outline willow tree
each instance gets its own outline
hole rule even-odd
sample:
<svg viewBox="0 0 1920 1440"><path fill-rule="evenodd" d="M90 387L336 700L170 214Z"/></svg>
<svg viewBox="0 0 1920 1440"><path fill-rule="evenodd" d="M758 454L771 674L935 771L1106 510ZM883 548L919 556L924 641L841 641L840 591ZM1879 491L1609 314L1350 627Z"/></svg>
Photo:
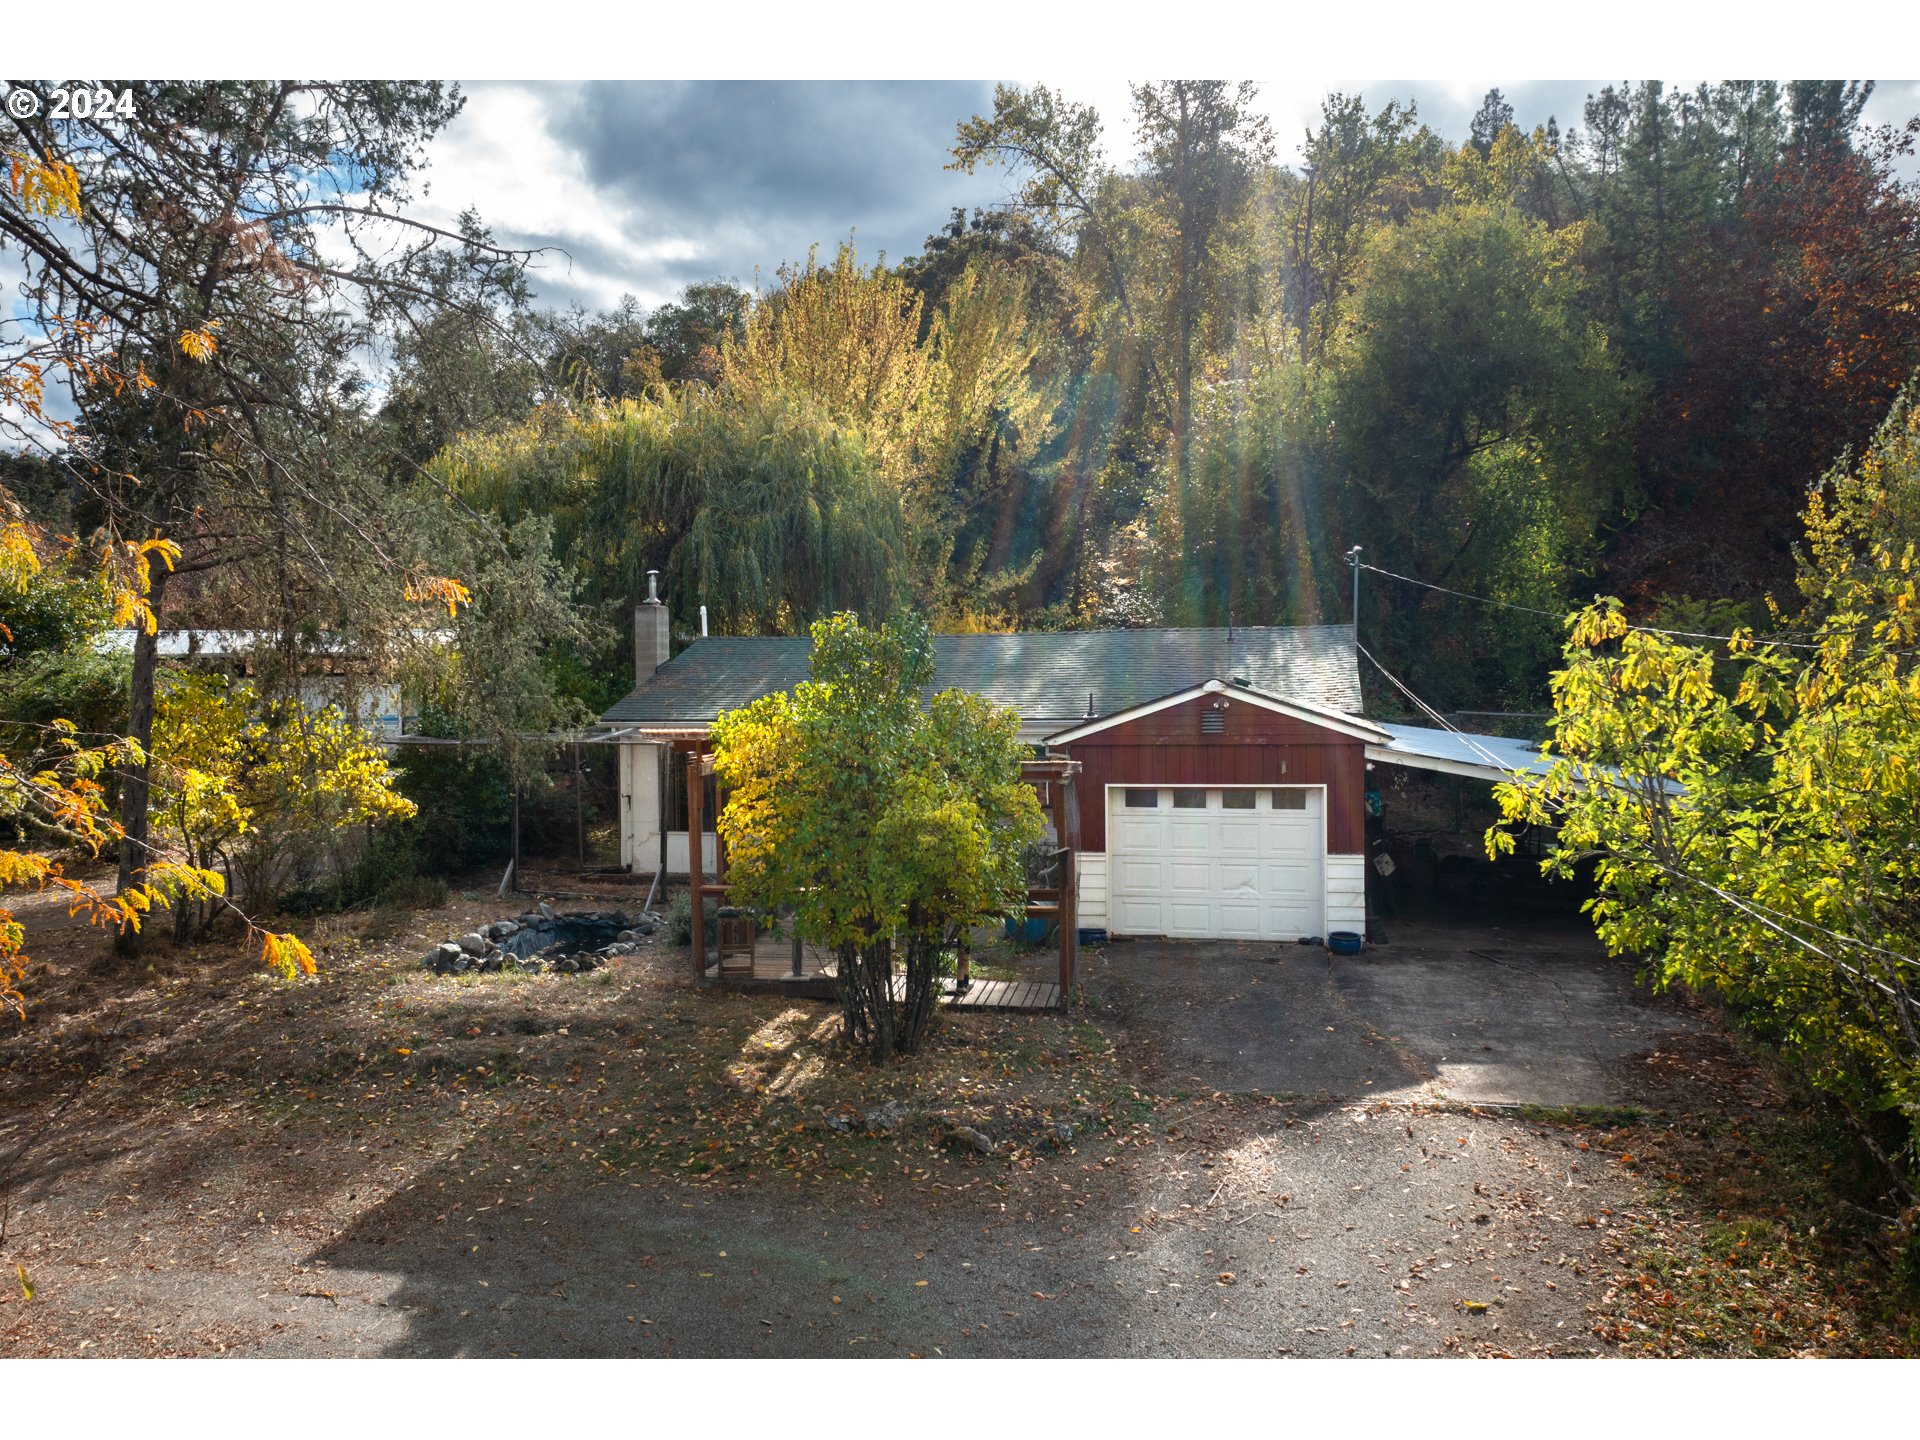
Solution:
<svg viewBox="0 0 1920 1440"><path fill-rule="evenodd" d="M833 950L847 1039L876 1062L917 1049L931 1019L946 958L974 925L1022 911L1025 897L1024 849L1045 830L1037 798L1021 777L1017 715L964 692L949 689L921 702L934 677L933 639L924 621L907 615L870 630L848 613L815 623L808 681L720 717L714 727L715 771L729 794L715 824L729 854L728 879L735 899L757 908L793 907L798 933ZM896 955L905 973L898 1000L893 989Z"/></svg>
<svg viewBox="0 0 1920 1440"><path fill-rule="evenodd" d="M921 297L904 279L880 266L862 267L851 245L841 245L831 266L819 264L817 254L778 270L781 286L757 304L738 339L722 347L721 383L738 401L768 405L786 397L805 397L833 421L860 433L880 470L904 487L917 472L916 458L932 420L929 381L935 366L932 350L920 342Z"/></svg>
<svg viewBox="0 0 1920 1440"><path fill-rule="evenodd" d="M917 603L948 626L964 622L1021 578L1038 553L1018 554L1009 533L982 517L1026 500L1038 450L1051 436L1059 397L1043 327L1031 313L1029 278L1004 261L978 257L945 290L931 316L909 278L878 265L863 268L850 245L842 245L830 267L811 255L803 265L782 267L780 288L760 300L738 340L722 349L720 395L739 405L798 399L860 436L880 473L898 494L911 555L911 579Z"/></svg>
<svg viewBox="0 0 1920 1440"><path fill-rule="evenodd" d="M812 402L774 392L758 399L678 387L649 399L568 411L545 409L520 426L464 439L438 457L432 468L468 501L516 524L535 517L551 521L555 553L566 554L581 577L584 601L631 604L646 593L646 570L665 570L670 593L703 602L722 633L790 633L841 607L886 608L902 586L904 566L901 503L860 436L831 420Z"/></svg>

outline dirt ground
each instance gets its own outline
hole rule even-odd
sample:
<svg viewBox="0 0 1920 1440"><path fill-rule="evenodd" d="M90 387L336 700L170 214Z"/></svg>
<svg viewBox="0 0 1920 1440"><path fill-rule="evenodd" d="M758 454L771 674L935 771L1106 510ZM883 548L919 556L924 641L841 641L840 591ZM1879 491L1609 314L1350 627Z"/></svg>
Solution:
<svg viewBox="0 0 1920 1440"><path fill-rule="evenodd" d="M1396 928L1395 943L1349 962L1286 947L1114 945L1089 955L1084 1002L1071 1016L952 1015L921 1057L875 1072L836 1053L832 1006L695 988L682 949L660 944L586 975L431 977L417 966L427 945L515 909L469 891L433 913L336 917L306 926L324 965L318 980L282 983L233 952L157 953L137 982L92 973L92 937L64 931L47 946L28 1021L0 1039L0 1167L9 1164L0 1355L1296 1355L1889 1353L1902 1342L1831 1225L1844 1207L1795 1190L1807 1166L1770 1172L1791 1129L1777 1094L1704 1013L1647 997L1577 929ZM637 892L612 888L583 904L635 905ZM986 1155L955 1138L962 1123L994 1142Z"/></svg>

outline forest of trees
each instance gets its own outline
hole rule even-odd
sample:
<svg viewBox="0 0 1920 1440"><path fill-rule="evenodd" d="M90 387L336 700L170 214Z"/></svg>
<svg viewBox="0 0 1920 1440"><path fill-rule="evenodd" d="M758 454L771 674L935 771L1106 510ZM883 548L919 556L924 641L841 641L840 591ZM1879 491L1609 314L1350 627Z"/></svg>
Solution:
<svg viewBox="0 0 1920 1440"><path fill-rule="evenodd" d="M1368 648L1437 707L1538 709L1564 637L1558 617L1599 592L1623 596L1637 616L1714 629L1763 618L1762 598L1786 585L1808 488L1881 420L1920 358L1920 199L1901 173L1917 131L1862 128L1868 84L1736 82L1677 92L1654 82L1602 89L1570 123L1521 131L1498 90L1488 94L1465 137L1435 134L1409 101L1330 95L1297 163L1283 164L1250 84L1172 82L1135 87L1136 163L1118 168L1100 149L1102 117L1048 89L1000 87L992 111L957 124L953 166L1005 173L1007 204L953 217L899 264L868 265L848 247L791 262L760 295L715 280L648 314L632 303L599 315L517 312L514 356L468 331L406 347L383 417L465 499L504 518L549 521L590 606L630 604L650 567L729 631L794 633L833 608L916 604L942 629L1296 623L1347 619L1350 546L1379 569L1518 608L1492 608L1369 573L1360 628Z"/></svg>

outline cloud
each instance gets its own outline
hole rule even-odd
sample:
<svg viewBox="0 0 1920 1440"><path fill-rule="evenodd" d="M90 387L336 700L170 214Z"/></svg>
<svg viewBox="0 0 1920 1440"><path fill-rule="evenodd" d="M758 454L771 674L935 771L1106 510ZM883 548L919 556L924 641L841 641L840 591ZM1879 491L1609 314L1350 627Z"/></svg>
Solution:
<svg viewBox="0 0 1920 1440"><path fill-rule="evenodd" d="M467 110L432 147L427 209L448 218L471 205L508 244L559 246L537 266L533 282L543 302L605 307L627 292L655 305L691 282L723 275L747 283L818 244L827 250L852 233L864 260L912 255L955 207L994 203L1005 193L998 172L974 178L943 170L957 122L992 104L988 82L675 82L671 83L487 84L470 87Z"/></svg>

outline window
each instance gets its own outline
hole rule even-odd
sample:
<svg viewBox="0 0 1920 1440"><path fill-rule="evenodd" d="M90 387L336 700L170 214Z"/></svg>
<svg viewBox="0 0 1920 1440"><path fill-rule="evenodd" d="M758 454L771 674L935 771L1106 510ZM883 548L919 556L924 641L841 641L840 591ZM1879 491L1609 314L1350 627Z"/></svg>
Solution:
<svg viewBox="0 0 1920 1440"><path fill-rule="evenodd" d="M1203 789L1175 789L1172 793L1173 808L1182 809L1207 809L1207 792Z"/></svg>
<svg viewBox="0 0 1920 1440"><path fill-rule="evenodd" d="M1151 789L1128 789L1125 793L1125 804L1127 808L1158 808L1158 791Z"/></svg>
<svg viewBox="0 0 1920 1440"><path fill-rule="evenodd" d="M1251 810L1255 808L1256 791L1248 789L1227 789L1222 792L1223 808L1229 810Z"/></svg>
<svg viewBox="0 0 1920 1440"><path fill-rule="evenodd" d="M1216 708L1201 709L1200 733L1205 734L1225 734L1225 710Z"/></svg>
<svg viewBox="0 0 1920 1440"><path fill-rule="evenodd" d="M1307 808L1307 791L1301 787L1288 789L1274 789L1271 793L1271 807L1275 810L1303 810Z"/></svg>

